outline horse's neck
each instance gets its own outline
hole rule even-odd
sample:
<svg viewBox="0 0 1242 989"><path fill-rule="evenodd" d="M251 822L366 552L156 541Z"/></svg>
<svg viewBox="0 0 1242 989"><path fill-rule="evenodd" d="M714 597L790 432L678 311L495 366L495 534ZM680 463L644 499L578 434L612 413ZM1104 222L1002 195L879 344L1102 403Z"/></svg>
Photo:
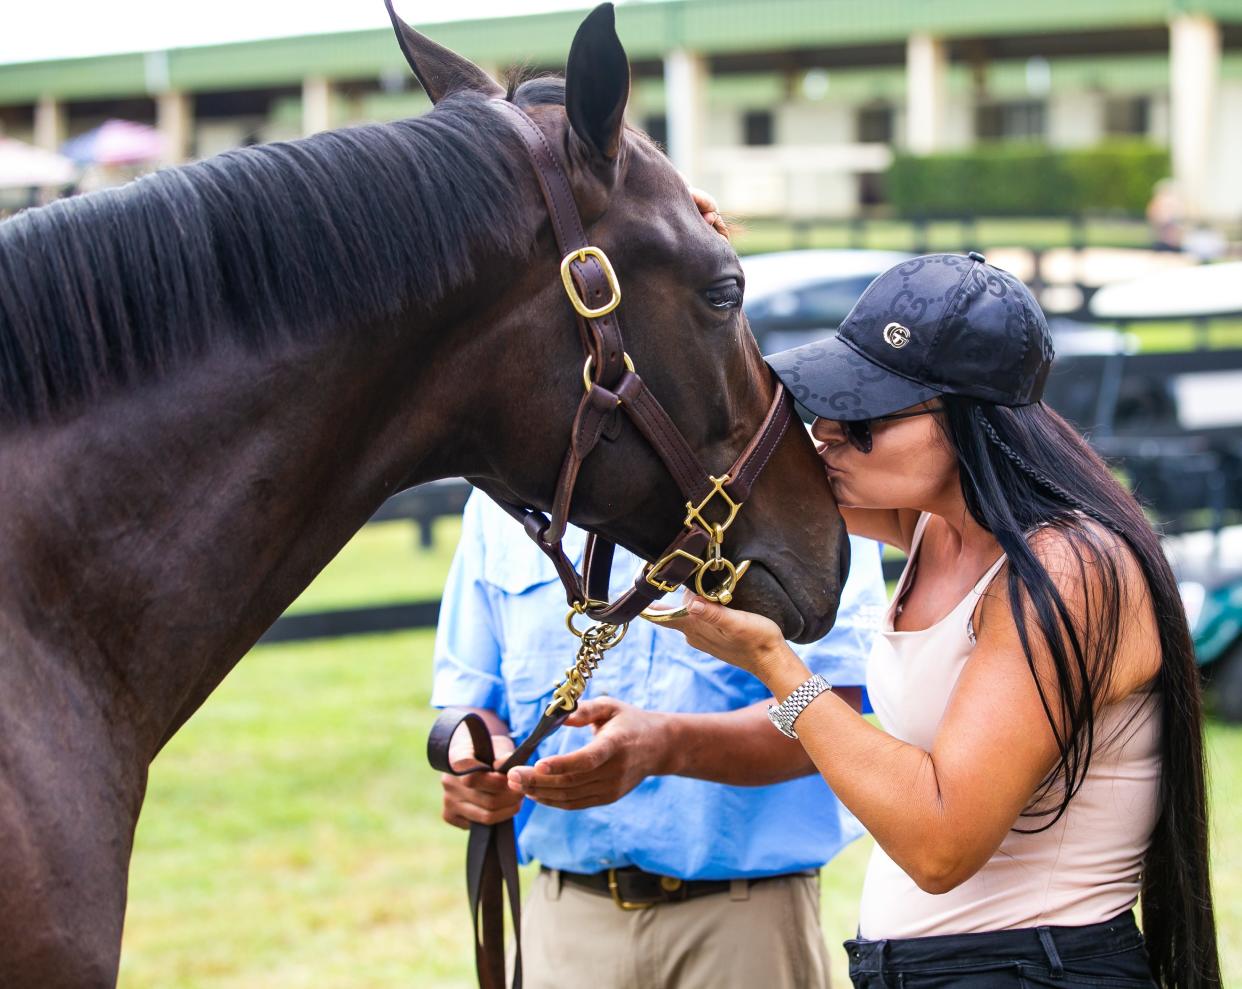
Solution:
<svg viewBox="0 0 1242 989"><path fill-rule="evenodd" d="M273 358L223 351L161 382L116 396L68 424L20 431L0 448L0 488L7 532L0 544L0 564L25 576L21 587L0 588L0 608L13 614L54 616L41 627L28 620L22 634L35 662L53 663L101 691L99 704L122 704L148 747L160 744L191 714L260 635L391 493L410 481L428 479L454 467L438 452L455 448L440 432L451 417L418 417L419 394L444 411L455 397L438 393L445 376L431 374L433 361L405 371L410 380L397 387L394 356L377 349L369 333L344 344L302 345Z"/></svg>

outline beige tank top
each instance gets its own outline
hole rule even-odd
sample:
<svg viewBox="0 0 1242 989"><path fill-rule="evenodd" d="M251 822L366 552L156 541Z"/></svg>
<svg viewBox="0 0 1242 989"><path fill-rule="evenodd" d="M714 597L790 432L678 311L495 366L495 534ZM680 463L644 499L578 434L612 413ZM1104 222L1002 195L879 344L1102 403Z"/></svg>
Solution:
<svg viewBox="0 0 1242 989"><path fill-rule="evenodd" d="M1062 818L1048 830L1032 834L1010 831L994 855L976 874L946 894L924 893L877 844L870 859L861 902L860 934L872 940L969 933L1049 925L1080 926L1106 921L1133 906L1140 891L1140 871L1156 820L1159 776L1159 709L1152 692L1141 692L1103 709L1097 719L1095 748L1087 775ZM1003 554L950 613L927 629L903 632L893 630L895 608L910 577L929 514L919 518L908 562L874 644L867 668L867 690L881 725L887 733L929 751L959 674L974 648L973 618L980 598L1005 561ZM1035 813L1057 806L1052 794L1027 808ZM1051 818L1021 817L1018 828L1038 827Z"/></svg>

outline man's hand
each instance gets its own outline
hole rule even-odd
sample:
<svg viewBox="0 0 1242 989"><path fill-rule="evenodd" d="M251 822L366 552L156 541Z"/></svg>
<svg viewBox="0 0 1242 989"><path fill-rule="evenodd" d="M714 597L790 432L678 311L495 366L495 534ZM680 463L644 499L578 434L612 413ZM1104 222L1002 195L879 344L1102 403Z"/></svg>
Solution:
<svg viewBox="0 0 1242 989"><path fill-rule="evenodd" d="M508 784L514 795L524 795L543 805L563 809L579 809L611 803L628 793L649 776L663 774L669 762L671 743L668 719L663 715L642 710L608 696L583 702L565 723L572 726L592 725L596 736L585 746L574 752L541 759L532 767L515 767L508 772Z"/></svg>
<svg viewBox="0 0 1242 989"><path fill-rule="evenodd" d="M514 817L521 805L522 795L510 790L505 777L497 772L477 772L462 777L446 773L441 776L443 792L443 819L458 828L468 829L471 823L495 824ZM475 763L468 733L460 732L450 744L450 764L455 768L465 768ZM515 749L512 738L507 735L491 735L496 756L495 767L499 768Z"/></svg>

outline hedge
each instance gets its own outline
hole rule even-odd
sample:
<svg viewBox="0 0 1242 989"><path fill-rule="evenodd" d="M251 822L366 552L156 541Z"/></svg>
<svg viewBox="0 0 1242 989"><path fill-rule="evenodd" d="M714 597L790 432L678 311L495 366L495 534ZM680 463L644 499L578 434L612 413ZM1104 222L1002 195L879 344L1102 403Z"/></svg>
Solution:
<svg viewBox="0 0 1242 989"><path fill-rule="evenodd" d="M918 156L898 153L886 175L886 189L892 205L905 216L992 215L1054 216L1100 211L1143 214L1156 182L1170 174L1168 150L1142 141L1117 141L1082 150L1055 150L1041 144L1010 142L968 151Z"/></svg>

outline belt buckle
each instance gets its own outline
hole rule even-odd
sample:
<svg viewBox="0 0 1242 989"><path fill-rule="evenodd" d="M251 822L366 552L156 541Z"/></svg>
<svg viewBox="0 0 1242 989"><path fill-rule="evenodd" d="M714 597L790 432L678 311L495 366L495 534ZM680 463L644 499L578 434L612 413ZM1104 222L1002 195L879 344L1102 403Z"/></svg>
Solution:
<svg viewBox="0 0 1242 989"><path fill-rule="evenodd" d="M623 911L637 911L647 909L655 905L655 902L634 902L623 899L620 894L616 875L617 871L614 867L608 870L608 887L615 905Z"/></svg>

